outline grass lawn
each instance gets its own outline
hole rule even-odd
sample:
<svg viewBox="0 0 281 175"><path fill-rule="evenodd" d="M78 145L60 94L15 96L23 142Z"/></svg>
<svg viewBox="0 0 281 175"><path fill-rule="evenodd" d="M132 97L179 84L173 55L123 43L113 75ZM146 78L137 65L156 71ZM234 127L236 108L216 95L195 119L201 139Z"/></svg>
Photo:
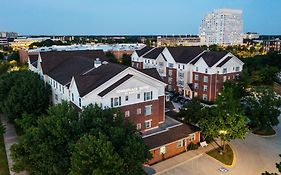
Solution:
<svg viewBox="0 0 281 175"><path fill-rule="evenodd" d="M0 139L0 175L9 175L9 171L8 166L6 154L4 143L3 137L1 134Z"/></svg>
<svg viewBox="0 0 281 175"><path fill-rule="evenodd" d="M271 136L275 134L276 133L274 129L271 127L270 128L264 129L258 129L253 131L253 133L258 135L265 136Z"/></svg>
<svg viewBox="0 0 281 175"><path fill-rule="evenodd" d="M228 145L226 145L226 151L222 156L220 153L220 148L215 149L208 152L207 154L212 157L223 163L223 164L230 165L232 164L233 160L234 157L233 152L230 146Z"/></svg>

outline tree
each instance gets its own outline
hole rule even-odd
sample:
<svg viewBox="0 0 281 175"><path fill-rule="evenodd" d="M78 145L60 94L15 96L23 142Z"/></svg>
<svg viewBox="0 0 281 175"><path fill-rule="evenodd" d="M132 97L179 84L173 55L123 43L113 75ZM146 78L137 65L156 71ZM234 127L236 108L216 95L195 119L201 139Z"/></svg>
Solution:
<svg viewBox="0 0 281 175"><path fill-rule="evenodd" d="M110 62L115 63L119 63L115 56L112 52L108 51L107 53L106 51L106 56L109 60Z"/></svg>
<svg viewBox="0 0 281 175"><path fill-rule="evenodd" d="M0 122L0 136L2 136L5 132L5 125L4 127L3 123Z"/></svg>
<svg viewBox="0 0 281 175"><path fill-rule="evenodd" d="M246 118L240 106L239 102L239 98L235 97L232 88L225 88L222 92L220 96L218 96L216 101L216 105L212 107L204 109L202 112L201 117L199 121L199 125L203 133L212 137L219 137L221 140L221 144L222 152L224 152L226 143L231 140L239 138L239 139L243 139L248 131L246 127Z"/></svg>
<svg viewBox="0 0 281 175"><path fill-rule="evenodd" d="M83 172L109 173L111 170L105 170L106 167L111 166L119 167L114 171L126 174L141 174L143 163L152 158L151 155L143 141L136 133L135 126L122 118L121 113L113 109L107 109L103 110L96 105L88 105L79 116L71 105L65 102L49 108L47 115L38 118L38 121L33 125L30 126L23 121L25 131L18 144L13 145L11 154L15 163L13 168L17 171L27 170L31 174L69 174L71 171L73 175L80 172L76 167L80 165L99 163L99 167L95 166L80 167ZM96 148L86 147L90 144L95 144ZM104 156L98 153L110 151ZM100 145L106 146L100 149ZM89 161L83 161L84 157ZM110 162L115 159L117 162Z"/></svg>
<svg viewBox="0 0 281 175"><path fill-rule="evenodd" d="M8 63L0 61L0 76L6 73L7 73L8 69L9 71L10 65Z"/></svg>
<svg viewBox="0 0 281 175"><path fill-rule="evenodd" d="M130 66L131 66L131 56L127 54L123 54L122 59L123 60L121 60L123 65Z"/></svg>
<svg viewBox="0 0 281 175"><path fill-rule="evenodd" d="M109 175L114 174L119 175L123 175L123 159L115 152L112 144L105 135L99 134L101 136L97 137L90 135L86 135L79 139L79 141L75 144L71 159L71 166L70 175L75 175L79 174L82 175L86 174Z"/></svg>
<svg viewBox="0 0 281 175"><path fill-rule="evenodd" d="M271 128L272 126L276 126L279 122L278 117L280 113L279 107L281 106L281 101L280 97L277 96L273 90L268 88L262 87L256 87L251 89L251 93L250 96L245 97L246 104L245 111L251 122L251 124L259 130L263 130Z"/></svg>
<svg viewBox="0 0 281 175"><path fill-rule="evenodd" d="M279 173L281 173L281 162L277 163L276 164L276 168L277 168ZM270 173L266 171L265 173L262 173L262 175L279 175L276 173ZM281 157L281 154L278 156Z"/></svg>
<svg viewBox="0 0 281 175"><path fill-rule="evenodd" d="M190 123L197 124L200 119L201 115L201 110L203 107L200 102L199 100L194 98L191 102L192 103L184 105L180 110L178 114L179 117L182 118L185 123Z"/></svg>
<svg viewBox="0 0 281 175"><path fill-rule="evenodd" d="M5 97L1 101L1 109L4 114L11 120L13 120L21 117L23 113L27 113L37 115L37 116L45 112L48 108L50 101L51 92L49 86L45 84L43 80L40 80L38 75L34 73L30 72L26 72L22 71L24 72L8 73L4 78L0 78L0 93L4 93L0 96ZM3 92L4 88L6 91Z"/></svg>

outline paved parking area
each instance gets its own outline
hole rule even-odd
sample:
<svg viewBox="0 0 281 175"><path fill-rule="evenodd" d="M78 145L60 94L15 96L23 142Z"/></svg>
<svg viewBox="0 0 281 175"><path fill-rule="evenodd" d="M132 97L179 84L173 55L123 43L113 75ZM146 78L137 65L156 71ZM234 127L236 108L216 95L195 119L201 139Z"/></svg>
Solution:
<svg viewBox="0 0 281 175"><path fill-rule="evenodd" d="M230 168L225 167L230 171L224 173L217 170L223 165L205 154L189 161L187 161L172 169L168 169L160 174L167 175L220 175L224 174L229 175L261 175L261 173L266 171L272 172L276 172L275 163L280 161L279 154L281 154L281 123L275 129L277 133L274 137L263 137L257 136L253 134L248 134L245 140L237 140L230 142L235 152L236 156L236 163L234 167Z"/></svg>

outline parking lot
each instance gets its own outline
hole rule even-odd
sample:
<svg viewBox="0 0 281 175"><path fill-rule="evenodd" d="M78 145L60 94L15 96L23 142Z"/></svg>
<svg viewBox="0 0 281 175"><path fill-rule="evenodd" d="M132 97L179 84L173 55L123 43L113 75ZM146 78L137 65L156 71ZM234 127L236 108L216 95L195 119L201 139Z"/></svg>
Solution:
<svg viewBox="0 0 281 175"><path fill-rule="evenodd" d="M186 162L174 168L163 172L160 174L171 175L219 175L223 174L230 175L261 175L261 173L267 171L272 172L276 172L275 163L281 160L278 155L281 154L281 125L279 124L275 129L277 133L274 137L263 137L252 134L248 134L245 140L235 140L231 142L231 144L235 152L236 156L236 163L234 167L230 168L225 168L229 171L225 172L218 171L223 167L222 164L205 154L196 158Z"/></svg>

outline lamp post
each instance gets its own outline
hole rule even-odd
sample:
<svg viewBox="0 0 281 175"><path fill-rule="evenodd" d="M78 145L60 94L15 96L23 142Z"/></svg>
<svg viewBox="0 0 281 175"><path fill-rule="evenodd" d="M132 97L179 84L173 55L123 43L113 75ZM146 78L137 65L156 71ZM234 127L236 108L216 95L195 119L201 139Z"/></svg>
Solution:
<svg viewBox="0 0 281 175"><path fill-rule="evenodd" d="M227 133L227 131L225 130L220 130L219 132L221 139L222 151L221 149L220 154L224 154L223 153L225 150L225 138L224 138Z"/></svg>

